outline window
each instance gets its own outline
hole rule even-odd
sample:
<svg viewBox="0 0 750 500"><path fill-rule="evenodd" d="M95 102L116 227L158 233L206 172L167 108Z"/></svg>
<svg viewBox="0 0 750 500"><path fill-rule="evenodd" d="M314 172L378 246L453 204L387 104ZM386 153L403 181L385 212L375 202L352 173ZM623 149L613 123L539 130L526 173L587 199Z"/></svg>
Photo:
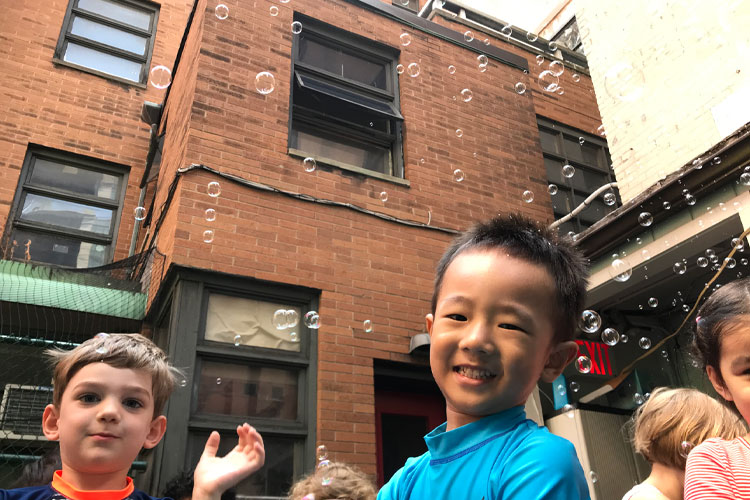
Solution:
<svg viewBox="0 0 750 500"><path fill-rule="evenodd" d="M584 54L583 44L582 43L576 18L574 16L563 29L562 29L551 39L554 41L572 51Z"/></svg>
<svg viewBox="0 0 750 500"><path fill-rule="evenodd" d="M403 177L403 160L401 136L403 118L400 111L396 70L398 51L390 47L344 31L296 13L295 20L302 22L303 30L294 37L291 124L289 143L290 153L302 156L313 156L319 162L384 178Z"/></svg>
<svg viewBox="0 0 750 500"><path fill-rule="evenodd" d="M404 9L412 12L417 13L419 9L419 0L393 0L392 4L395 6L400 7Z"/></svg>
<svg viewBox="0 0 750 500"><path fill-rule="evenodd" d="M140 0L70 0L69 5L55 52L55 61L70 65L111 78L142 84L146 83L157 25L158 5L153 3Z"/></svg>
<svg viewBox="0 0 750 500"><path fill-rule="evenodd" d="M568 214L581 203L593 192L603 185L615 181L614 176L610 169L611 161L606 141L600 138L543 118L538 118L541 145L549 183L557 186L557 192L550 195L555 219L559 219ZM611 205L604 204L604 193L596 199L586 208L575 217L560 226L561 234L572 232L576 234L591 226L605 215L615 209L619 198L617 191L613 190L616 202ZM563 176L562 167L568 163L575 168L575 174L570 178Z"/></svg>
<svg viewBox="0 0 750 500"><path fill-rule="evenodd" d="M45 150L32 150L27 154L13 208L12 223L6 233L5 253L2 257L74 268L98 267L110 262L127 182L126 168L60 152Z"/></svg>

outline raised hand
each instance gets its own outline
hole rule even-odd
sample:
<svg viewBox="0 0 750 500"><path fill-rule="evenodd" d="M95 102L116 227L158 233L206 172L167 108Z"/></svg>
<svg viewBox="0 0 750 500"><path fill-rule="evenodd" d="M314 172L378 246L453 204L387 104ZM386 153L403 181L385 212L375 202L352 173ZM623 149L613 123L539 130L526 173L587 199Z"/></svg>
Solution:
<svg viewBox="0 0 750 500"><path fill-rule="evenodd" d="M234 486L264 465L265 453L262 437L253 427L246 423L237 427L238 443L225 457L216 457L220 441L219 433L214 431L210 434L199 462L196 467L194 474L193 500L211 500L218 499L225 490Z"/></svg>

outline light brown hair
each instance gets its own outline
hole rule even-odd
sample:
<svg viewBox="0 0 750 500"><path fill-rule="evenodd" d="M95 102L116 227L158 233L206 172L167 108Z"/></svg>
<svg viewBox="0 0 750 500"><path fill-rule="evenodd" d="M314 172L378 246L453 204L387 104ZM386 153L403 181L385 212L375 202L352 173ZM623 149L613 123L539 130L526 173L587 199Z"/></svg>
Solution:
<svg viewBox="0 0 750 500"><path fill-rule="evenodd" d="M45 351L45 355L49 358L54 370L53 377L53 404L59 408L63 393L72 377L83 367L94 362L103 362L113 367L144 371L152 377L152 393L154 401L154 417L160 415L174 387L177 376L181 375L179 371L170 365L164 352L150 340L139 334L112 334L100 333L71 350L51 349Z"/></svg>
<svg viewBox="0 0 750 500"><path fill-rule="evenodd" d="M745 422L729 409L711 397L695 389L684 388L672 389L662 387L654 390L649 398L633 415L633 448L651 463L656 463L684 470L686 465L687 455L692 447L697 446L708 438L717 437L730 440L748 433ZM689 444L687 449L683 448L683 441Z"/></svg>
<svg viewBox="0 0 750 500"><path fill-rule="evenodd" d="M289 494L288 500L301 500L308 495L314 495L314 500L376 500L375 488L369 478L357 468L340 463L332 462L326 467L320 468L296 482L291 488ZM331 483L323 485L323 478L329 478Z"/></svg>

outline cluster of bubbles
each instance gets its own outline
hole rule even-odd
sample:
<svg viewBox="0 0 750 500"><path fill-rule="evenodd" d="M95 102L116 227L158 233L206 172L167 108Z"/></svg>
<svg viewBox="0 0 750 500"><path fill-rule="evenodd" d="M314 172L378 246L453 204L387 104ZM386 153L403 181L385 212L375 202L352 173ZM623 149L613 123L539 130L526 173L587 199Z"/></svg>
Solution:
<svg viewBox="0 0 750 500"><path fill-rule="evenodd" d="M207 194L212 198L218 198L221 193L221 187L219 183L214 181L208 183L207 188ZM204 213L204 217L207 222L215 222L217 215L215 208L207 208ZM215 237L215 233L213 229L206 229L203 233L203 241L206 243L212 243Z"/></svg>
<svg viewBox="0 0 750 500"><path fill-rule="evenodd" d="M321 444L317 447L316 452L317 462L316 471L320 472L321 482L321 486L327 486L331 484L333 480L330 470L331 463L328 459L328 451L326 446Z"/></svg>
<svg viewBox="0 0 750 500"><path fill-rule="evenodd" d="M291 329L298 325L299 321L299 315L295 309L279 309L274 312L272 320L274 327L278 330L284 330ZM308 329L320 329L320 318L317 311L312 310L307 312L303 317L303 323ZM291 341L296 342L300 340L297 331L290 331L289 336ZM241 341L240 336L235 336L235 345L239 345Z"/></svg>

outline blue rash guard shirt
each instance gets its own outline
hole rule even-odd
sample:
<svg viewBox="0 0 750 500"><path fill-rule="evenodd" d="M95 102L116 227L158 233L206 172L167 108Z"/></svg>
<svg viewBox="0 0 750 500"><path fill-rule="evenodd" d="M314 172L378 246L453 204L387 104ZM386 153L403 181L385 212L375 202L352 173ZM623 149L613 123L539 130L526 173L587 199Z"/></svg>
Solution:
<svg viewBox="0 0 750 500"><path fill-rule="evenodd" d="M448 431L445 422L424 437L428 451L419 457L409 458L406 463L379 492L378 500L456 499L481 500L591 500L584 474L572 444L525 417L524 407L518 406Z"/></svg>

